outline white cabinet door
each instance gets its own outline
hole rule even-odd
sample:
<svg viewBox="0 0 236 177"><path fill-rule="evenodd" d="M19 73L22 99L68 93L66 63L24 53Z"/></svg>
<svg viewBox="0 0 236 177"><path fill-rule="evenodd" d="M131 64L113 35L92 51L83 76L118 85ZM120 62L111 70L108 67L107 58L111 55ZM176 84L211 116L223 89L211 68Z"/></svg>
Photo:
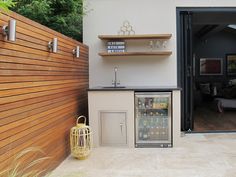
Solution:
<svg viewBox="0 0 236 177"><path fill-rule="evenodd" d="M101 111L100 114L100 123L101 141L101 145L127 145L127 136L126 117L126 112L116 112L111 111L107 112L105 111Z"/></svg>

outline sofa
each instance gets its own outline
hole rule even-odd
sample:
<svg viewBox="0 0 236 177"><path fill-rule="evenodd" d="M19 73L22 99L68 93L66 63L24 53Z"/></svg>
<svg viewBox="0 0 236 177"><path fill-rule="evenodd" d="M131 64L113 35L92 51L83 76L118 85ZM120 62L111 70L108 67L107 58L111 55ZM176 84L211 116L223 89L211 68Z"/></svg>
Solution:
<svg viewBox="0 0 236 177"><path fill-rule="evenodd" d="M236 83L234 78L233 82L231 79L228 86L222 90L222 93L223 97L217 98L216 96L215 100L217 103L217 107L219 112L221 113L226 109L236 109Z"/></svg>

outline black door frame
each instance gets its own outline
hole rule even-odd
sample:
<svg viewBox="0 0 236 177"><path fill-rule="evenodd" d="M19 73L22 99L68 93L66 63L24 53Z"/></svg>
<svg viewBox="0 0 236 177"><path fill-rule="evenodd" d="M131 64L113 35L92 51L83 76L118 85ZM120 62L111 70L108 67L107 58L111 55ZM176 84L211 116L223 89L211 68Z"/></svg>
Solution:
<svg viewBox="0 0 236 177"><path fill-rule="evenodd" d="M183 51L181 48L181 42L183 37L181 34L181 16L180 14L184 12L188 12L192 13L197 12L235 12L236 14L236 7L176 7L176 24L177 50L177 86L181 88L183 88L186 86L182 84L184 83L182 77L184 70L182 65L183 63L182 53ZM188 131L189 129L187 125L186 127L186 120L184 116L184 112L186 104L181 104L181 130L184 131ZM184 93L182 93L181 96L181 100L184 100Z"/></svg>

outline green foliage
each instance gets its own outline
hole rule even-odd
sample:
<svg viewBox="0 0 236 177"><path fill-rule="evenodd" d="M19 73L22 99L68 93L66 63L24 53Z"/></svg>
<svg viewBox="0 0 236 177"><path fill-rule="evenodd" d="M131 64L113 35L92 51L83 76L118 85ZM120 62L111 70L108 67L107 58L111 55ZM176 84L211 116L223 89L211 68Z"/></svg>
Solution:
<svg viewBox="0 0 236 177"><path fill-rule="evenodd" d="M28 4L22 5L21 2L18 2L14 9L20 14L21 14L42 24L47 25L49 21L49 17L51 14L50 2L47 2L47 0L43 0L39 1L32 1L32 2Z"/></svg>
<svg viewBox="0 0 236 177"><path fill-rule="evenodd" d="M14 0L0 0L0 10L7 11L8 11L8 9L15 6L15 2L12 1Z"/></svg>
<svg viewBox="0 0 236 177"><path fill-rule="evenodd" d="M84 13L83 10L83 0L18 0L16 5L13 9L13 11L15 11L20 14L40 23L61 33L80 41L82 40L82 21Z"/></svg>

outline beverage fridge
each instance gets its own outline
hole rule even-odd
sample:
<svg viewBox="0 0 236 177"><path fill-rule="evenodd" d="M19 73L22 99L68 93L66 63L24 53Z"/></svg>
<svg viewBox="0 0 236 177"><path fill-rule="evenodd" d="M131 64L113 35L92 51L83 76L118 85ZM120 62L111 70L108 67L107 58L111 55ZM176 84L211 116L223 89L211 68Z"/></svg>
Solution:
<svg viewBox="0 0 236 177"><path fill-rule="evenodd" d="M171 107L172 103L171 96L171 92L136 92L135 95L135 147L172 147L172 124Z"/></svg>

